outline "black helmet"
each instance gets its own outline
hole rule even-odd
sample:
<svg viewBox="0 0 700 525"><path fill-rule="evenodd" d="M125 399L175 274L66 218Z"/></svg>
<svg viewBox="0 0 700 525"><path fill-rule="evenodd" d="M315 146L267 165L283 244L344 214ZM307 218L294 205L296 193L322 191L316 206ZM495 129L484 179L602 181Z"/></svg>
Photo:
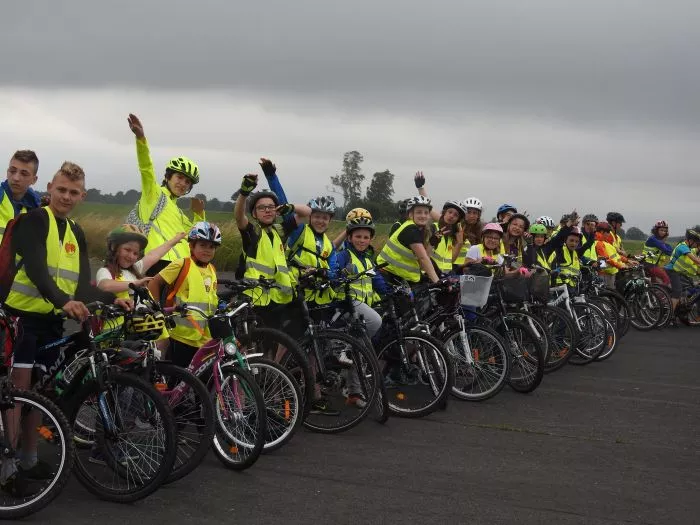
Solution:
<svg viewBox="0 0 700 525"><path fill-rule="evenodd" d="M599 222L599 221L598 217L594 214L585 214L582 220L583 223L590 222Z"/></svg>
<svg viewBox="0 0 700 525"><path fill-rule="evenodd" d="M687 229L686 232L686 238L687 240L691 240L696 242L700 242L700 233L697 231L693 229Z"/></svg>
<svg viewBox="0 0 700 525"><path fill-rule="evenodd" d="M258 200L262 198L271 198L274 202L275 206L279 206L279 200L276 194L272 191L268 189L264 189L250 194L247 200L247 205L248 213L252 214L253 211Z"/></svg>
<svg viewBox="0 0 700 525"><path fill-rule="evenodd" d="M617 212L609 212L606 217L607 222L609 223L613 222L624 223L626 222L623 215Z"/></svg>

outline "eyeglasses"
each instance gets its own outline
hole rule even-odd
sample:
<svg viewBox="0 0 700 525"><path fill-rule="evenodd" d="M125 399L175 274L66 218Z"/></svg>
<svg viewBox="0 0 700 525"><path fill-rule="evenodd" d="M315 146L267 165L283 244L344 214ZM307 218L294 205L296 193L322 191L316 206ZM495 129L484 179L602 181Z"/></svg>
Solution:
<svg viewBox="0 0 700 525"><path fill-rule="evenodd" d="M272 211L276 209L276 206L274 205L262 205L260 206L256 206L256 211Z"/></svg>

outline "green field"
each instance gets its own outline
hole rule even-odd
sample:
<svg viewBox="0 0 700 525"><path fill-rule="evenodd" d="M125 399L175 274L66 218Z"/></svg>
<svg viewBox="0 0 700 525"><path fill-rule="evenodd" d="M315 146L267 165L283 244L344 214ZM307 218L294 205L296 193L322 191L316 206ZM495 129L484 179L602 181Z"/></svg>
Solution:
<svg viewBox="0 0 700 525"><path fill-rule="evenodd" d="M103 259L105 254L106 246L105 240L110 230L122 223L133 206L129 205L103 204L99 203L81 203L72 215L85 231L91 258ZM241 251L241 239L230 212L211 212L207 214L208 220L216 223L221 229L224 242L221 248L217 252L214 263L217 268L222 271L231 271L236 268ZM389 224L378 224L377 229L377 235L373 244L378 250L385 243L390 226ZM643 241L625 241L625 247L631 253L641 253ZM340 221L333 221L329 230L329 235L332 240L342 229L345 225Z"/></svg>

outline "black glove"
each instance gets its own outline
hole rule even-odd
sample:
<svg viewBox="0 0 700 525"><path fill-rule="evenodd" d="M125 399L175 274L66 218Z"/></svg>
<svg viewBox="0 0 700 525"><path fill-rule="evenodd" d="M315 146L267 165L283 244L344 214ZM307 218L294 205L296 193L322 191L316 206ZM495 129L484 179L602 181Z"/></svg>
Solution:
<svg viewBox="0 0 700 525"><path fill-rule="evenodd" d="M416 188L419 189L423 187L425 183L425 179L424 175L420 174L416 175L414 180Z"/></svg>
<svg viewBox="0 0 700 525"><path fill-rule="evenodd" d="M267 178L274 176L276 172L276 168L275 164L273 164L271 160L267 159L261 159L260 165L264 174Z"/></svg>
<svg viewBox="0 0 700 525"><path fill-rule="evenodd" d="M257 180L256 176L248 174L244 176L241 184L240 190L240 194L247 196L256 188L257 184Z"/></svg>
<svg viewBox="0 0 700 525"><path fill-rule="evenodd" d="M277 209L278 214L282 216L285 216L290 214L294 212L296 207L292 204L288 203L286 204L280 205Z"/></svg>

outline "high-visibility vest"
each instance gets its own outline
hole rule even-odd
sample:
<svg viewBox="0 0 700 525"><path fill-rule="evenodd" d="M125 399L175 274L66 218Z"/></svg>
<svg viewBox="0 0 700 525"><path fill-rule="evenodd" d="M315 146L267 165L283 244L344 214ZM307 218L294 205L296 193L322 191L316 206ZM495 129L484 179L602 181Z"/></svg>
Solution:
<svg viewBox="0 0 700 525"><path fill-rule="evenodd" d="M304 225L297 242L288 248L287 253L288 259L309 268L329 269L328 259L333 249L332 243L325 233L323 235L323 246L320 254L316 242L316 237L312 229L309 225ZM307 301L314 301L318 304L327 304L333 300L335 295L332 289L328 288L321 291L305 290L305 297ZM300 268L291 267L292 276L293 280L298 280L300 272Z"/></svg>
<svg viewBox="0 0 700 525"><path fill-rule="evenodd" d="M562 255L562 261L558 261L558 251L555 251L550 255L549 262L552 268L559 268L555 281L555 285L570 284L572 281L571 277L577 277L580 273L580 262L576 251L569 250L565 245L560 248L560 252Z"/></svg>
<svg viewBox="0 0 700 525"><path fill-rule="evenodd" d="M535 246L532 248L536 250L536 260L538 265L546 269L550 269L551 268L549 260L546 258L544 253L542 249Z"/></svg>
<svg viewBox="0 0 700 525"><path fill-rule="evenodd" d="M485 257L489 257L497 260L498 255L501 255L500 252L494 252L488 253L488 251L483 244L479 244L475 247L478 251L477 259L482 259ZM496 268L490 268L491 272L494 273L496 272Z"/></svg>
<svg viewBox="0 0 700 525"><path fill-rule="evenodd" d="M15 218L15 210L11 200L9 196L5 194L4 195L0 194L0 198L3 200L0 203L0 240L4 232L7 224L11 219ZM20 213L26 213L27 211L26 207L21 207Z"/></svg>
<svg viewBox="0 0 700 525"><path fill-rule="evenodd" d="M160 246L172 238L178 233L184 231L189 231L192 227L192 222L177 205L177 201L165 186L161 186L159 189L165 197L165 204L162 210L157 216L151 225L147 238L148 242L144 251L146 253ZM189 256L189 245L187 239L183 239L162 257L163 260L173 261ZM146 204L139 202L139 214L141 219L147 223L153 210L140 209Z"/></svg>
<svg viewBox="0 0 700 525"><path fill-rule="evenodd" d="M465 238L464 243L460 249L459 253L453 264L459 266L463 266L466 261L466 255L472 244Z"/></svg>
<svg viewBox="0 0 700 525"><path fill-rule="evenodd" d="M385 244L377 259L378 264L388 263L384 270L409 282L419 282L421 278L421 271L419 261L411 249L404 246L399 242L398 238L401 232L407 227L416 224L411 220L407 220L392 234Z"/></svg>
<svg viewBox="0 0 700 525"><path fill-rule="evenodd" d="M644 262L653 265L662 267L669 263L671 257L662 252L658 247L650 246L645 244L643 248L642 254L644 257Z"/></svg>
<svg viewBox="0 0 700 525"><path fill-rule="evenodd" d="M697 267L693 261L687 256L689 254L680 255L679 250L681 246L688 246L686 241L683 241L676 246L671 256L671 260L666 267L680 274L691 278L697 274ZM690 253L692 253L692 248Z"/></svg>
<svg viewBox="0 0 700 525"><path fill-rule="evenodd" d="M596 261L598 256L596 250L596 242L595 240L586 251L581 255L591 261ZM588 242L589 242L584 233L581 240L581 246L583 246Z"/></svg>
<svg viewBox="0 0 700 525"><path fill-rule="evenodd" d="M622 240L620 236L613 230L611 233L613 237L613 243L612 243L616 250L618 250L622 249Z"/></svg>
<svg viewBox="0 0 700 525"><path fill-rule="evenodd" d="M605 251L605 256L606 260L618 261L621 258L616 248L611 244L605 241L596 241L596 243L602 243L604 247ZM608 265L600 272L613 275L619 272L619 270L616 266Z"/></svg>
<svg viewBox="0 0 700 525"><path fill-rule="evenodd" d="M453 251L455 238L451 235L445 235L440 238L441 239L431 255L431 259L442 273L448 273L452 271L453 257ZM434 225L439 229L438 222Z"/></svg>
<svg viewBox="0 0 700 525"><path fill-rule="evenodd" d="M373 288L372 277L366 274L350 283L350 294L353 299L357 301L363 302L370 306L379 298ZM350 276L364 272L374 267L372 260L364 254L359 258L353 249L347 249L351 259L350 264L347 268ZM336 298L340 300L345 299L345 293L344 289L338 289L336 293Z"/></svg>
<svg viewBox="0 0 700 525"><path fill-rule="evenodd" d="M80 252L78 243L72 229L72 221L68 219L63 240L59 239L57 222L50 207L43 207L44 212L48 214L48 231L46 239L46 248L48 273L60 290L69 295L72 300L78 285L80 266ZM57 313L61 311L55 308L49 301L44 298L26 273L24 264L16 274L5 304L16 310L41 314ZM17 264L21 259L18 254L16 260Z"/></svg>
<svg viewBox="0 0 700 525"><path fill-rule="evenodd" d="M202 273L192 260L186 278L187 286L180 286L175 295L175 305L185 304L200 308L210 316L216 311L218 304L216 270L213 265L209 264L208 269L211 273L213 280L207 292ZM211 335L208 327L207 320L197 313L189 312L186 316L174 316L175 327L170 330L170 337L175 340L194 347L199 347L211 339Z"/></svg>
<svg viewBox="0 0 700 525"><path fill-rule="evenodd" d="M259 287L243 292L251 298L254 306L265 306L272 302L280 304L286 304L292 301L293 296L292 279L285 255L284 246L279 235L274 227L268 229L272 236L271 240L267 230L262 230L256 250L255 257L246 256L244 278L257 279L261 277L274 280L278 287L269 290Z"/></svg>
<svg viewBox="0 0 700 525"><path fill-rule="evenodd" d="M518 252L516 255L516 261L522 264L523 260L523 246L522 239L521 237L520 242L517 243ZM501 254L510 254L510 250L506 250L506 248L502 239L501 238L500 245Z"/></svg>

